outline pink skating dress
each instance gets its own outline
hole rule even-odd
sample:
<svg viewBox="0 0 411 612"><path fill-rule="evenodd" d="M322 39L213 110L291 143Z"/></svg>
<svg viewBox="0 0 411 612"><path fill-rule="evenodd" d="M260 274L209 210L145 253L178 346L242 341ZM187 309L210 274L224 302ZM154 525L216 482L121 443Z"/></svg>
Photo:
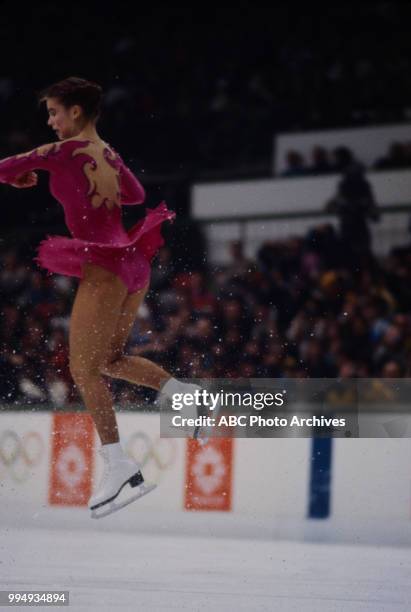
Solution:
<svg viewBox="0 0 411 612"><path fill-rule="evenodd" d="M69 139L40 147L28 153L17 155L0 161L0 182L12 183L17 176L36 169L47 170L50 174L50 191L64 208L65 220L72 237L50 236L40 243L35 261L50 272L82 278L84 263L94 263L108 270L121 278L131 294L149 283L151 269L151 260L164 243L161 233L161 225L165 220L174 221L175 213L167 208L166 203L162 202L154 209L148 208L146 216L128 231L123 227L121 205L142 204L145 198L144 188L115 151L104 142L104 148L89 140Z"/></svg>

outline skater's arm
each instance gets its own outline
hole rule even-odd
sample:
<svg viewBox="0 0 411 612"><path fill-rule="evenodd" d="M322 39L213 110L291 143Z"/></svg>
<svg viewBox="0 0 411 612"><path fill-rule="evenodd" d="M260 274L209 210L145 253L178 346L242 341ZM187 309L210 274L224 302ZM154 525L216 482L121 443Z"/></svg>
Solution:
<svg viewBox="0 0 411 612"><path fill-rule="evenodd" d="M121 203L125 205L134 205L143 203L145 199L145 190L139 181L131 171L120 158L121 162L120 169L120 181L121 199Z"/></svg>
<svg viewBox="0 0 411 612"><path fill-rule="evenodd" d="M52 166L53 153L56 147L55 143L45 145L41 146L31 151L6 158L0 161L0 182L9 184L16 187L30 187L37 184L37 175L33 170L38 169L51 170Z"/></svg>

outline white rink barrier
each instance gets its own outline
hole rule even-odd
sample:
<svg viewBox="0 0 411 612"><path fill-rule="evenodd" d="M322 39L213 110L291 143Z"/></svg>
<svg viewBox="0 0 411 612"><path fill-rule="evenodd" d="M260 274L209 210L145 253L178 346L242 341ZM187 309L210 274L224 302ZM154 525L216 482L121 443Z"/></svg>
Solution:
<svg viewBox="0 0 411 612"><path fill-rule="evenodd" d="M239 181L217 183L197 184L192 187L192 213L194 218L204 221L204 230L207 241L210 261L215 264L224 264L232 260L229 250L230 241L243 240L246 257L255 258L263 241L281 240L286 236L303 236L314 227L325 223L332 224L338 231L339 221L336 215L329 216L325 215L304 217L294 216L299 213L322 213L328 200L335 196L338 183L342 178L338 175L321 177L305 177ZM409 242L408 218L409 214L408 210L400 212L390 212L389 207L399 205L409 206L411 202L411 170L397 170L393 171L369 172L367 177L373 189L378 205L388 207L387 211L383 214L379 223L370 223L374 251L381 256L387 255L393 247L401 246ZM284 218L258 218L259 215L270 215L278 213L286 214ZM240 218L251 214L258 217L244 221ZM225 221L214 223L213 218L225 217Z"/></svg>
<svg viewBox="0 0 411 612"><path fill-rule="evenodd" d="M214 440L202 448L191 440L159 438L159 414L118 413L121 440L125 449L142 464L145 478L157 482L158 488L146 497L105 519L94 521L90 519L86 501L99 480L102 467L97 452L99 445L90 417L82 414L19 412L0 412L0 520L2 525L36 526L95 529L132 529L164 534L175 532L214 535L223 535L411 545L411 443L409 439L332 439L328 488L324 492L324 482L316 485L313 476L313 444L311 439L252 439ZM310 518L313 498L318 492L329 500L329 513L323 518Z"/></svg>
<svg viewBox="0 0 411 612"><path fill-rule="evenodd" d="M338 184L341 180L341 175L335 174L329 176L317 177L303 177L268 179L259 179L213 183L199 183L192 186L191 197L193 218L205 220L220 217L230 218L234 221L242 216L286 213L323 212L327 202L336 195ZM373 190L376 202L381 206L409 205L411 201L411 170L389 170L376 172L370 171L365 175Z"/></svg>

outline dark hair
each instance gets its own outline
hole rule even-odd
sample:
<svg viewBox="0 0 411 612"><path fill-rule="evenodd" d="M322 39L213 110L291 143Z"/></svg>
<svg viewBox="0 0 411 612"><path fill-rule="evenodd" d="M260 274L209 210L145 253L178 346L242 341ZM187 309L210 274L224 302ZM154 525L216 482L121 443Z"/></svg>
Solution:
<svg viewBox="0 0 411 612"><path fill-rule="evenodd" d="M48 98L56 98L67 108L77 104L82 107L85 117L89 119L98 119L100 112L100 108L102 96L102 88L97 83L76 77L70 77L53 84L42 91L39 95L39 105Z"/></svg>

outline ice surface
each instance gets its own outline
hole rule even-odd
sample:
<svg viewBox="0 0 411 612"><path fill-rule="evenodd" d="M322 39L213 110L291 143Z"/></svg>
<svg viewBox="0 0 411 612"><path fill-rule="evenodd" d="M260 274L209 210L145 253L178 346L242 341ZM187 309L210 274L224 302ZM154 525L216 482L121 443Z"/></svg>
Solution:
<svg viewBox="0 0 411 612"><path fill-rule="evenodd" d="M66 609L72 612L110 610L155 612L159 611L220 612L240 611L317 612L405 611L411 609L411 553L409 548L377 547L360 545L324 544L306 542L266 541L259 539L210 538L175 535L161 535L78 529L49 529L42 527L0 527L0 590L70 590L70 608L34 608L38 610Z"/></svg>

